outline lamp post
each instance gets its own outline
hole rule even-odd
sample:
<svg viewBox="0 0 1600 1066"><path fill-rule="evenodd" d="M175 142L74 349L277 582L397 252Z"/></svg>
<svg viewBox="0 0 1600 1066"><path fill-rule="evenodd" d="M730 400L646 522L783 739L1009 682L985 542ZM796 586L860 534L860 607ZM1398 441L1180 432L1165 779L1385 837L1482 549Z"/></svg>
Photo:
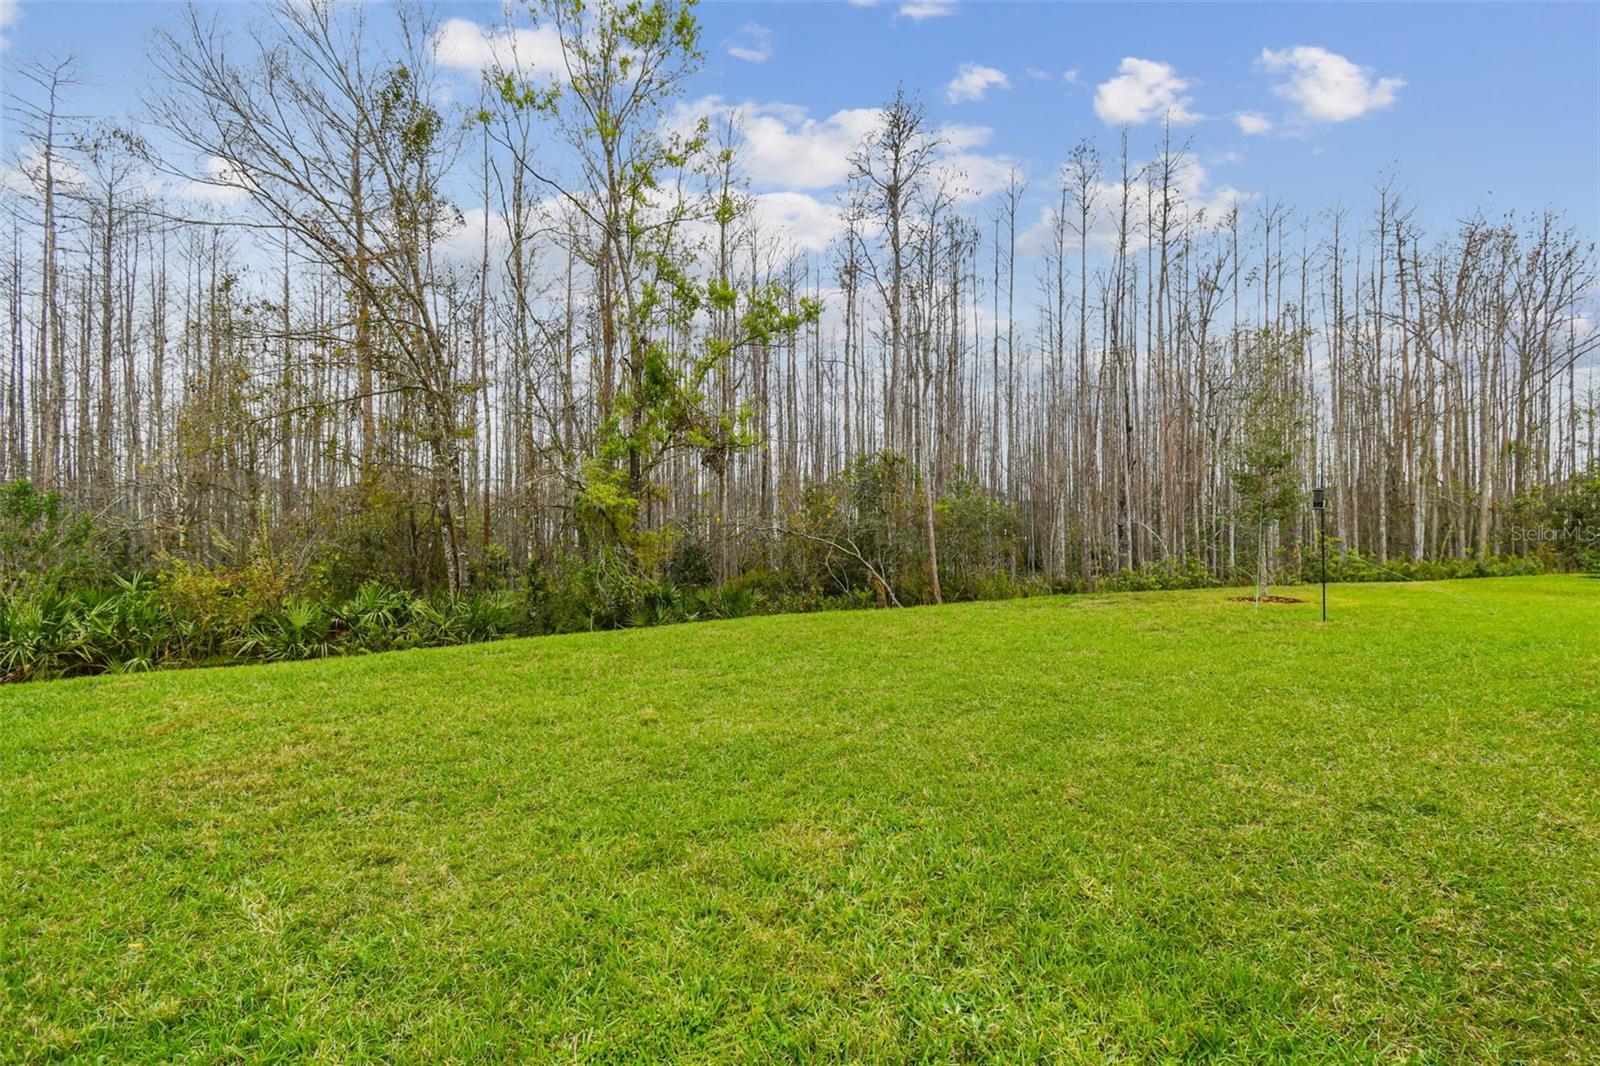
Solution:
<svg viewBox="0 0 1600 1066"><path fill-rule="evenodd" d="M1326 512L1326 491L1324 487L1318 486L1313 489L1312 498L1312 508L1317 513L1319 521L1319 543L1321 562L1322 607L1322 621L1327 622L1327 597L1326 586L1327 582L1325 526Z"/></svg>

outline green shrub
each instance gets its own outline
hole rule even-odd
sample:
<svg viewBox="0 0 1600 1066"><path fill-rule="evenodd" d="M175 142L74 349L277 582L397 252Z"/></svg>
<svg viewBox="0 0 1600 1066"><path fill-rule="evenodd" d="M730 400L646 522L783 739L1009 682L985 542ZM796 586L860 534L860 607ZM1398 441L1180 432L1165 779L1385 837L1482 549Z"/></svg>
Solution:
<svg viewBox="0 0 1600 1066"><path fill-rule="evenodd" d="M227 633L248 629L258 618L273 611L284 599L291 581L270 560L256 559L242 567L210 569L183 561L171 561L159 576L163 597L174 613L194 620L208 632Z"/></svg>
<svg viewBox="0 0 1600 1066"><path fill-rule="evenodd" d="M447 603L441 613L446 622L439 634L441 644L469 643L498 639L518 632L520 600L516 595L502 590L470 593Z"/></svg>
<svg viewBox="0 0 1600 1066"><path fill-rule="evenodd" d="M935 504L935 524L942 595L948 600L1004 598L1017 594L1012 571L1023 546L1022 523L1014 507L987 494L967 478L959 478Z"/></svg>
<svg viewBox="0 0 1600 1066"><path fill-rule="evenodd" d="M758 613L762 600L760 592L752 587L730 584L710 594L710 609L713 616L721 619L744 618Z"/></svg>
<svg viewBox="0 0 1600 1066"><path fill-rule="evenodd" d="M1223 581L1205 566L1198 556L1189 554L1143 564L1131 569L1126 568L1099 581L1097 587L1104 591L1154 591L1219 587Z"/></svg>
<svg viewBox="0 0 1600 1066"><path fill-rule="evenodd" d="M64 676L79 661L74 596L46 592L32 595L0 598L0 680L10 682Z"/></svg>
<svg viewBox="0 0 1600 1066"><path fill-rule="evenodd" d="M102 552L100 532L88 515L69 512L58 492L39 492L28 480L16 480L0 486L0 594L10 596L26 591L64 592L105 581L110 572Z"/></svg>
<svg viewBox="0 0 1600 1066"><path fill-rule="evenodd" d="M1380 564L1369 557L1342 548L1334 538L1329 538L1327 561L1327 581L1344 583L1357 582L1414 581L1534 575L1547 569L1536 556L1505 555L1482 558L1424 560L1392 559ZM1300 564L1299 580L1308 583L1320 582L1322 573L1320 555L1308 551Z"/></svg>
<svg viewBox="0 0 1600 1066"><path fill-rule="evenodd" d="M674 584L680 586L704 587L714 585L716 581L715 560L712 549L701 537L686 533L675 540L665 565L663 576Z"/></svg>
<svg viewBox="0 0 1600 1066"><path fill-rule="evenodd" d="M1600 470L1592 470L1588 475L1572 479L1563 489L1548 494L1536 526L1522 528L1524 541L1530 533L1536 532L1539 551L1550 559L1553 566L1561 569L1600 572Z"/></svg>
<svg viewBox="0 0 1600 1066"><path fill-rule="evenodd" d="M322 606L310 601L296 598L286 601L279 610L270 613L234 642L235 657L244 660L256 659L274 661L322 658L336 653L337 647L333 632L333 618Z"/></svg>
<svg viewBox="0 0 1600 1066"><path fill-rule="evenodd" d="M408 593L388 587L376 581L368 581L361 585L353 595L333 611L335 629L342 630L347 645L354 651L377 652L405 646L406 635L413 616L413 597Z"/></svg>
<svg viewBox="0 0 1600 1066"><path fill-rule="evenodd" d="M130 579L119 579L113 591L92 590L78 597L74 621L77 628L78 654L84 663L107 672L126 672L150 670L171 661L184 661L175 646L172 613L152 581L136 576Z"/></svg>

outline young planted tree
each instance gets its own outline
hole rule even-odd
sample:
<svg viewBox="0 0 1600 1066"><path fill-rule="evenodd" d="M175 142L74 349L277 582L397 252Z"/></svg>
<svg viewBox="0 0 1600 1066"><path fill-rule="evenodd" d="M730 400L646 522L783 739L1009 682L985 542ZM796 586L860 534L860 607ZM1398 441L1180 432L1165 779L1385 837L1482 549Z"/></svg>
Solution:
<svg viewBox="0 0 1600 1066"><path fill-rule="evenodd" d="M1256 524L1257 601L1265 597L1271 574L1271 548L1269 537L1278 524L1292 518L1301 508L1302 484L1299 450L1305 434L1300 395L1294 389L1294 375L1303 355L1304 334L1268 328L1254 332L1246 339L1239 371L1240 433L1230 473L1240 512Z"/></svg>

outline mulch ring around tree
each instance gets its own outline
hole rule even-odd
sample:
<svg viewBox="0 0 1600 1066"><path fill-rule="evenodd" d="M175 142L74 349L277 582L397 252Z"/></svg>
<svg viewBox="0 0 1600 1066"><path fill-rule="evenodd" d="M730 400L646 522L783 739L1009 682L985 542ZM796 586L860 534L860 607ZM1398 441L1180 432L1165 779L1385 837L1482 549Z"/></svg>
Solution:
<svg viewBox="0 0 1600 1066"><path fill-rule="evenodd" d="M1283 596L1270 595L1258 598L1254 596L1238 596L1230 598L1235 602L1258 603L1293 604L1306 603L1305 599Z"/></svg>

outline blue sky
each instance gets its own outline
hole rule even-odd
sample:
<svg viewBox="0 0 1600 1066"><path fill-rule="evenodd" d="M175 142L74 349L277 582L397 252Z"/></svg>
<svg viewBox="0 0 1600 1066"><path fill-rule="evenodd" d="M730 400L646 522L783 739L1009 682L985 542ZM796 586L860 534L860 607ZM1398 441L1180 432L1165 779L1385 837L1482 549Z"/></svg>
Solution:
<svg viewBox="0 0 1600 1066"><path fill-rule="evenodd" d="M771 59L744 63L717 48L702 81L728 98L798 102L819 115L882 100L899 81L920 88L936 117L994 128L985 152L1018 157L1033 176L1046 178L1073 141L1090 135L1109 148L1117 134L1095 111L1096 92L1129 56L1167 64L1188 86L1189 110L1206 117L1185 127L1213 179L1312 209L1340 199L1363 202L1380 171L1391 165L1432 217L1446 223L1475 207L1555 205L1600 234L1600 5L1121 5L965 4L940 17L910 19L891 3L868 7L810 3L758 6L728 3L705 7L706 36L715 48L750 21L771 29ZM1319 47L1370 70L1372 78L1403 78L1391 103L1343 120L1294 121L1301 108L1275 91L1291 74L1267 69L1262 52ZM944 89L965 62L1001 70L1011 87L990 89L981 99L951 103ZM1232 119L1240 112L1258 112L1275 122L1272 133L1246 136ZM1133 130L1134 151L1154 141L1155 121ZM1029 70L1056 75L1049 81L1029 76ZM1060 76L1076 70L1076 85Z"/></svg>
<svg viewBox="0 0 1600 1066"><path fill-rule="evenodd" d="M880 3L708 3L701 6L708 63L689 85L688 99L743 105L765 139L755 175L759 191L793 193L793 210L834 197L835 158L864 115L903 83L921 94L934 120L954 132L953 153L986 192L1002 168L1015 165L1034 182L1027 214L1036 217L1067 148L1086 135L1112 150L1120 123L1131 123L1134 156L1149 156L1163 113L1175 115L1203 171L1196 196L1231 190L1253 197L1272 196L1311 212L1339 202L1365 212L1377 178L1391 165L1423 222L1435 230L1474 210L1559 208L1590 234L1600 235L1600 4L1356 5L1069 5L886 0ZM130 108L149 68L143 48L151 30L174 14L168 3L0 2L6 67L33 55L76 53L92 83L78 91L76 111L115 114ZM491 44L498 5L443 3L437 11L468 46L471 22ZM460 85L472 85L470 49L456 48ZM230 4L224 14L243 17L249 5Z"/></svg>

